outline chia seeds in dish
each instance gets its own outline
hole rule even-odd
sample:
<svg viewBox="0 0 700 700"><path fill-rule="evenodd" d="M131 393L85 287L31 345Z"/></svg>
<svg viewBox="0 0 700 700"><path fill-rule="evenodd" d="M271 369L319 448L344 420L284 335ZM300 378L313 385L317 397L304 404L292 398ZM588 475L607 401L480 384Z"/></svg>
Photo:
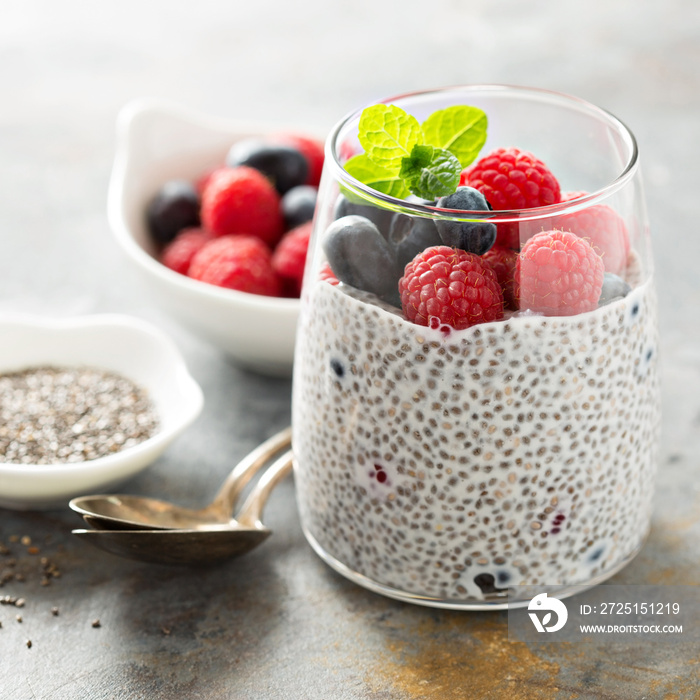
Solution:
<svg viewBox="0 0 700 700"><path fill-rule="evenodd" d="M159 424L155 409L146 391L130 380L116 373L92 367L70 367L38 366L0 375L0 462L41 465L87 461L103 457L137 445L155 434Z"/></svg>
<svg viewBox="0 0 700 700"><path fill-rule="evenodd" d="M652 280L646 280L625 297L589 313L568 317L521 316L447 333L415 325L354 290L319 282L309 287L298 334L294 382L293 417L297 494L303 527L313 546L333 562L388 590L437 601L491 601L519 595L509 586L574 585L611 575L640 548L649 528L659 422L656 303Z"/></svg>

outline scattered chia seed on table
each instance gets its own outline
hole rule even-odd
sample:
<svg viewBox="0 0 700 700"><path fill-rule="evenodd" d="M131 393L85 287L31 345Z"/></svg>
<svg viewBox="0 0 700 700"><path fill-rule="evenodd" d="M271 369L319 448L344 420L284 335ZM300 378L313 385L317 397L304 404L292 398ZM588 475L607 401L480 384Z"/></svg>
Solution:
<svg viewBox="0 0 700 700"><path fill-rule="evenodd" d="M0 462L20 464L48 464L87 461L108 455L136 445L152 436L158 428L158 418L152 403L145 390L119 374L90 367L64 367L40 366L0 375Z"/></svg>

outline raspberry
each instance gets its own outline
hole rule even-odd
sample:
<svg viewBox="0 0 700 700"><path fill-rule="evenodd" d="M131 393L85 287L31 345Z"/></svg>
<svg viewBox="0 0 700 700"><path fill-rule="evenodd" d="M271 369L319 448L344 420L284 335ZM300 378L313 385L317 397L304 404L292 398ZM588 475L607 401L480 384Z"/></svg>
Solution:
<svg viewBox="0 0 700 700"><path fill-rule="evenodd" d="M513 148L498 148L480 159L461 173L460 184L480 190L494 210L508 210L527 209L554 204L560 201L561 195L559 183L544 163L528 152ZM520 248L518 224L498 224L496 244L517 250Z"/></svg>
<svg viewBox="0 0 700 700"><path fill-rule="evenodd" d="M502 289L505 307L513 310L517 309L517 301L515 295L514 282L516 265L518 256L514 250L499 246L494 246L482 255L482 259L489 264L496 274L499 283Z"/></svg>
<svg viewBox="0 0 700 700"><path fill-rule="evenodd" d="M306 158L309 168L306 179L305 184L318 187L320 181L324 160L324 146L322 142L316 139L306 136L295 134L283 134L278 136L279 140L288 144L296 148Z"/></svg>
<svg viewBox="0 0 700 700"><path fill-rule="evenodd" d="M630 246L629 237L625 223L621 216L608 205L595 205L586 209L570 214L563 215L554 219L554 228L569 231L589 241L593 248L602 257L606 272L618 275L626 269ZM587 194L586 192L568 192L562 194L562 202L571 201Z"/></svg>
<svg viewBox="0 0 700 700"><path fill-rule="evenodd" d="M212 174L203 192L201 215L203 225L216 236L236 234L246 234L256 236L272 247L277 242L283 230L283 221L280 209L280 198L273 186L258 170L245 166L232 168L222 168Z"/></svg>
<svg viewBox="0 0 700 700"><path fill-rule="evenodd" d="M187 274L189 268L194 255L208 242L213 239L213 235L209 232L200 228L190 228L180 232L174 240L163 249L160 258L160 262L170 269L181 274Z"/></svg>
<svg viewBox="0 0 700 700"><path fill-rule="evenodd" d="M544 163L528 152L513 148L498 148L485 156L462 172L459 185L467 185L481 191L494 210L505 210L526 209L554 204L560 201L560 187L556 179Z"/></svg>
<svg viewBox="0 0 700 700"><path fill-rule="evenodd" d="M517 260L516 275L519 285L518 293L521 307L546 315L557 315L568 316L593 310L597 307L602 288L604 276L603 261L588 242L572 233L556 230L552 230L539 233L526 242Z"/></svg>
<svg viewBox="0 0 700 700"><path fill-rule="evenodd" d="M325 262L322 265L319 271L319 279L332 285L335 286L339 284L339 280L335 275L329 263Z"/></svg>
<svg viewBox="0 0 700 700"><path fill-rule="evenodd" d="M286 296L296 297L300 296L308 246L313 224L309 221L293 229L286 234L277 246L272 257L272 267L281 280Z"/></svg>
<svg viewBox="0 0 700 700"><path fill-rule="evenodd" d="M250 293L268 296L278 296L280 292L280 283L272 267L270 249L256 236L229 235L216 238L205 244L195 255L190 265L188 275L192 278L215 285Z"/></svg>
<svg viewBox="0 0 700 700"><path fill-rule="evenodd" d="M406 267L404 276L399 280L399 289L404 313L409 320L417 324L437 328L444 324L460 330L479 323L500 320L503 316L503 296L495 272L475 254L445 246L432 246L421 252Z"/></svg>
<svg viewBox="0 0 700 700"><path fill-rule="evenodd" d="M216 166L218 167L211 168L203 173L195 180L194 185L197 192L201 198L202 195L212 177L221 170L227 169L223 166Z"/></svg>

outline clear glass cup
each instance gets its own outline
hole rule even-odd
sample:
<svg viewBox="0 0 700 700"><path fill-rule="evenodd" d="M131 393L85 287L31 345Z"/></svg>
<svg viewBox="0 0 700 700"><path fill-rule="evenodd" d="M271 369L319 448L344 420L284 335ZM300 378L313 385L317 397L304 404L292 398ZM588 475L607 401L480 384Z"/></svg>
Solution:
<svg viewBox="0 0 700 700"><path fill-rule="evenodd" d="M594 586L623 568L641 549L649 528L655 475L659 419L656 305L649 235L636 141L622 121L583 100L547 91L503 86L466 86L403 95L386 100L422 120L435 111L454 104L483 108L489 119L488 139L480 155L499 147L516 147L533 153L555 173L563 192L587 192L567 201L532 209L460 212L378 193L349 175L342 166L352 154L361 152L357 136L361 109L341 121L330 134L304 281L293 378L293 440L297 497L304 533L315 551L335 570L367 589L404 601L456 609L490 609L525 605L542 585L564 597L569 587ZM394 290L378 295L337 280L331 273L324 248L325 233L336 217L361 214L373 221L395 250L397 229L443 221L492 222L521 249L538 231L569 230L597 245L606 269L629 285L591 311L569 315L562 309L529 308L525 298L501 319L460 330L410 323L398 307Z"/></svg>

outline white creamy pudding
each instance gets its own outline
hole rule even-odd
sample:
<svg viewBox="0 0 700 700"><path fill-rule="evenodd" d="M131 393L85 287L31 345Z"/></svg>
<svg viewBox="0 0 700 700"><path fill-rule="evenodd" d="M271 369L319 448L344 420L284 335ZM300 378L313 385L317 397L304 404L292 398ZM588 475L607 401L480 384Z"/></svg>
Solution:
<svg viewBox="0 0 700 700"><path fill-rule="evenodd" d="M413 324L347 286L316 282L307 288L298 334L293 394L293 440L298 498L303 527L312 544L333 562L387 589L440 601L503 601L512 585L581 585L613 573L640 548L649 528L659 422L656 299L650 278L623 298L589 313L566 317L520 316L459 331L430 329Z"/></svg>

